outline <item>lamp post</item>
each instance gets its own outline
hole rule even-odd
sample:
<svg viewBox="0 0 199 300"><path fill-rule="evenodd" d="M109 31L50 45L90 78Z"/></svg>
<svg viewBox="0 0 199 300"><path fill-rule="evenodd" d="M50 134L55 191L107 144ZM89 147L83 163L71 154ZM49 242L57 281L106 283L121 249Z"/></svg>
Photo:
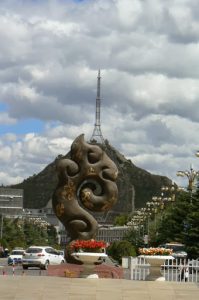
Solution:
<svg viewBox="0 0 199 300"><path fill-rule="evenodd" d="M157 219L158 207L160 204L158 199L159 198L154 196L153 198L152 196L152 201L146 203L147 207L147 217L148 225L147 223L148 227L148 235L151 240L151 230L149 230L149 220L152 219L153 221L154 226L155 224L155 235L157 235Z"/></svg>
<svg viewBox="0 0 199 300"><path fill-rule="evenodd" d="M169 193L169 197L165 197L163 198L163 202L166 201L167 203L167 201L172 203L172 205L174 201L175 203L176 193L176 192L180 190L179 188L175 186L173 182L172 181L172 185L170 186L163 186L161 187L161 191L162 191L167 194L168 193Z"/></svg>
<svg viewBox="0 0 199 300"><path fill-rule="evenodd" d="M136 211L134 216L132 217L131 222L130 220L127 224L128 226L132 226L132 227L135 231L138 234L136 234L138 238L138 240L144 238L144 223L145 219L144 210L142 209ZM135 239L137 240L137 238Z"/></svg>
<svg viewBox="0 0 199 300"><path fill-rule="evenodd" d="M157 198L159 197L154 196L156 197L152 197L153 205L152 211L154 212L154 217L155 231L157 235L157 218L158 208L160 205L160 199Z"/></svg>
<svg viewBox="0 0 199 300"><path fill-rule="evenodd" d="M188 170L184 171L179 171L177 172L177 176L186 177L188 178L188 185L187 189L190 193L190 201L192 204L192 194L194 187L194 182L197 177L199 177L199 171L195 171L192 167L191 165L189 172Z"/></svg>
<svg viewBox="0 0 199 300"><path fill-rule="evenodd" d="M149 224L150 226L150 218L152 214L150 204L150 202L147 202L146 204L147 208L145 208L146 225L146 229L145 242L146 245L149 245L150 235Z"/></svg>
<svg viewBox="0 0 199 300"><path fill-rule="evenodd" d="M4 216L2 212L1 217L1 226L0 237L2 240L3 234L3 226Z"/></svg>

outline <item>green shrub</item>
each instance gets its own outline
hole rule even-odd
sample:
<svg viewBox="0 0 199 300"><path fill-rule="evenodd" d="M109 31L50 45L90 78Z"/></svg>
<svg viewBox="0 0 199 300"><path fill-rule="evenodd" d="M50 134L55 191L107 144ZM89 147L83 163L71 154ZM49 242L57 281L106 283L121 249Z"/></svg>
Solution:
<svg viewBox="0 0 199 300"><path fill-rule="evenodd" d="M123 241L116 241L112 242L108 248L107 249L107 254L117 261L121 264L122 262L122 257L129 256L136 256L136 252L134 247L130 242L126 240L121 240Z"/></svg>

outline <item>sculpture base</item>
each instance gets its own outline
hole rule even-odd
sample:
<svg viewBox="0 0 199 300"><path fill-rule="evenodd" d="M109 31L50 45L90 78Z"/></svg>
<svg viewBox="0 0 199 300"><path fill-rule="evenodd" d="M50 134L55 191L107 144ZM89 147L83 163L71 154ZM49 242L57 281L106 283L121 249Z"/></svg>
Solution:
<svg viewBox="0 0 199 300"><path fill-rule="evenodd" d="M99 252L75 252L70 255L74 257L76 257L74 258L80 261L84 264L92 264L96 263L100 261L102 262L102 260L100 259L107 257L107 254Z"/></svg>
<svg viewBox="0 0 199 300"><path fill-rule="evenodd" d="M146 278L145 280L148 281L165 281L165 277L161 275L163 274L161 273L160 269L160 266L152 266L151 264L150 271L149 275Z"/></svg>
<svg viewBox="0 0 199 300"><path fill-rule="evenodd" d="M161 272L161 265L163 265L166 259L175 259L171 256L155 255L141 255L139 256L143 258L147 261L146 262L150 264L150 272L148 276L146 278L147 281L165 281L165 279Z"/></svg>
<svg viewBox="0 0 199 300"><path fill-rule="evenodd" d="M80 274L80 278L86 278L91 275L95 273L94 268L95 270L95 265L92 263L88 263L81 265L83 266L83 270Z"/></svg>
<svg viewBox="0 0 199 300"><path fill-rule="evenodd" d="M75 264L63 263L65 264L55 265L49 265L47 271L47 276L67 277L68 278L85 278L86 276L84 277L85 273L84 272L84 266ZM92 271L93 274L97 274L99 278L105 278L120 279L124 278L124 275L123 268L119 266L120 267L111 266L104 263L103 263L99 265L94 265Z"/></svg>
<svg viewBox="0 0 199 300"><path fill-rule="evenodd" d="M70 254L76 259L79 260L83 263L82 268L83 266L83 272L81 272L80 277L85 278L86 278L91 275L94 274L95 264L96 263L102 263L102 259L108 256L104 253L82 252L76 252L78 253L74 253Z"/></svg>

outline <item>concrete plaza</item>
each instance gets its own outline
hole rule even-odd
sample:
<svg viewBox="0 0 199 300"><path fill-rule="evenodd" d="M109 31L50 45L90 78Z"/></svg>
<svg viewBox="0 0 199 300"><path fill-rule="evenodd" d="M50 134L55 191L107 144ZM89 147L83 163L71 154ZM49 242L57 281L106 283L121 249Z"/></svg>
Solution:
<svg viewBox="0 0 199 300"><path fill-rule="evenodd" d="M3 300L69 300L145 300L199 300L199 286L194 283L162 282L140 281L135 281L123 279L95 279L73 278L68 278L48 276L27 276L0 276L0 299Z"/></svg>

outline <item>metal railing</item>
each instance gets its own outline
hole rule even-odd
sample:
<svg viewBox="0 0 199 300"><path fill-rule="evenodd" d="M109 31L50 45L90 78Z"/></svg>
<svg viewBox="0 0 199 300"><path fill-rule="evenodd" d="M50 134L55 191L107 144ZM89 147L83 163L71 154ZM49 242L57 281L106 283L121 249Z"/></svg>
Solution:
<svg viewBox="0 0 199 300"><path fill-rule="evenodd" d="M186 282L199 282L199 260L172 259L174 260L166 260L164 264L161 266L161 270L162 276L166 277L165 278L165 281ZM150 271L150 264L146 263L145 259L144 258L136 257L129 257L128 261L128 265L130 272L130 279L133 280L146 280L146 277L149 275Z"/></svg>

